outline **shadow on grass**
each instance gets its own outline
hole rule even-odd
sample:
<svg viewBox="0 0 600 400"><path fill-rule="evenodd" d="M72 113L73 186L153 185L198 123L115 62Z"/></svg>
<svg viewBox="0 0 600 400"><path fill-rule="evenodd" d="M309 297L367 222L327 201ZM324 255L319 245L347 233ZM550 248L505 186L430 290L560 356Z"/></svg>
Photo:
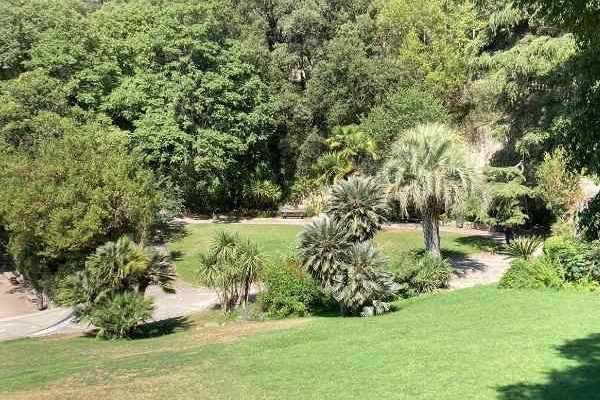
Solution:
<svg viewBox="0 0 600 400"><path fill-rule="evenodd" d="M168 335L175 333L184 331L190 328L192 324L190 320L186 317L176 317L163 320L147 323L140 326L132 336L132 339L141 339L150 338Z"/></svg>
<svg viewBox="0 0 600 400"><path fill-rule="evenodd" d="M459 244L472 247L480 251L487 251L489 252L494 251L498 251L501 247L500 241L491 237L474 235L466 236L457 237L454 241Z"/></svg>
<svg viewBox="0 0 600 400"><path fill-rule="evenodd" d="M587 400L600 399L600 334L594 334L584 338L570 341L555 349L564 357L579 363L579 365L563 370L552 370L547 373L548 383L534 383L523 382L505 386L498 388L499 398L503 400Z"/></svg>

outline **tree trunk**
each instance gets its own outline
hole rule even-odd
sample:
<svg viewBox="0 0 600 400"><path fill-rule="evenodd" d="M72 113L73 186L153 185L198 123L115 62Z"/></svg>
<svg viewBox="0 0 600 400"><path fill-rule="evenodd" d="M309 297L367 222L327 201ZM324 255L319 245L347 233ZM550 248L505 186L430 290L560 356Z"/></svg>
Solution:
<svg viewBox="0 0 600 400"><path fill-rule="evenodd" d="M441 256L440 245L439 222L439 215L432 210L428 210L423 213L423 219L422 223L425 246L426 250L430 252L437 257Z"/></svg>

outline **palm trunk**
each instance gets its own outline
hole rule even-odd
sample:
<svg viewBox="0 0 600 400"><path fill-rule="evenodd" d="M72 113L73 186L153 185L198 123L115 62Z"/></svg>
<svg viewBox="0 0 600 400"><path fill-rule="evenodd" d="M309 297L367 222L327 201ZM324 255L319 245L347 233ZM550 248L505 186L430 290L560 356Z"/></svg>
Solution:
<svg viewBox="0 0 600 400"><path fill-rule="evenodd" d="M427 210L423 214L423 219L422 223L425 245L426 250L430 252L437 257L441 256L440 245L439 222L439 215L433 210Z"/></svg>

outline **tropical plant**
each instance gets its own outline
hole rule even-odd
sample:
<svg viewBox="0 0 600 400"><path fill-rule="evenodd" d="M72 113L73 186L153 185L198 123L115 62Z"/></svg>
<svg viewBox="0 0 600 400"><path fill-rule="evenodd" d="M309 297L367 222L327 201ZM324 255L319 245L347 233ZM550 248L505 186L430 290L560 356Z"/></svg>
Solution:
<svg viewBox="0 0 600 400"><path fill-rule="evenodd" d="M267 209L276 207L281 199L282 195L280 187L270 180L253 180L244 188L243 195L246 202L250 207L254 207L260 209Z"/></svg>
<svg viewBox="0 0 600 400"><path fill-rule="evenodd" d="M521 236L509 242L511 243L506 246L506 253L513 257L529 260L533 258L535 254L541 247L543 243L543 239L538 236Z"/></svg>
<svg viewBox="0 0 600 400"><path fill-rule="evenodd" d="M312 168L313 172L316 176L316 181L321 185L329 185L352 174L354 168L350 161L342 156L341 154L329 151L320 156L316 161Z"/></svg>
<svg viewBox="0 0 600 400"><path fill-rule="evenodd" d="M381 228L382 224L386 221L386 216L389 212L389 208L383 187L373 178L356 176L343 181L338 182L331 190L331 194L325 211L329 216L348 228L351 240L356 241L364 241L372 239Z"/></svg>
<svg viewBox="0 0 600 400"><path fill-rule="evenodd" d="M370 241L353 244L341 264L339 272L334 277L331 292L335 300L340 304L343 312L360 313L364 316L383 314L389 310L389 305L386 301L393 297L399 291L399 286L394 282L393 274L386 270L388 260Z"/></svg>
<svg viewBox="0 0 600 400"><path fill-rule="evenodd" d="M405 214L411 205L421 213L425 245L426 249L436 256L440 256L440 246L439 223L441 215L464 201L472 190L477 177L470 163L466 149L455 132L448 127L438 124L426 124L407 131L394 145L388 158L384 165L380 174L384 182L388 184L388 192L390 197L396 200Z"/></svg>
<svg viewBox="0 0 600 400"><path fill-rule="evenodd" d="M248 301L252 283L256 280L264 264L263 259L254 243L240 238L237 234L224 231L219 231L215 236L208 253L200 255L199 277L201 282L209 287L216 289L221 304L225 313L230 313L241 298L244 308Z"/></svg>
<svg viewBox="0 0 600 400"><path fill-rule="evenodd" d="M352 244L349 239L349 233L344 225L335 220L328 217L321 217L314 220L309 224L305 226L298 238L298 244L297 248L298 256L298 260L304 269L310 273L324 288L330 287L333 282L334 277L339 274L343 267L341 262L344 256L349 250Z"/></svg>
<svg viewBox="0 0 600 400"><path fill-rule="evenodd" d="M356 125L351 125L347 126L340 126L333 129L333 135L326 140L329 149L339 155L342 159L347 160L352 167L352 172L363 169L367 166L364 164L378 158L377 151L377 145L374 139L368 134L363 131Z"/></svg>
<svg viewBox="0 0 600 400"><path fill-rule="evenodd" d="M131 337L135 330L141 323L150 319L154 308L152 300L144 298L141 294L129 291L123 292L114 291L102 299L85 317L92 325L98 328L97 337L108 339L115 339Z"/></svg>
<svg viewBox="0 0 600 400"><path fill-rule="evenodd" d="M168 251L162 248L148 247L144 249L148 259L148 265L146 271L140 279L138 286L138 292L144 294L146 290L149 286L158 286L166 293L175 293L175 288L174 283L176 279L176 271L171 256Z"/></svg>
<svg viewBox="0 0 600 400"><path fill-rule="evenodd" d="M510 267L506 272L501 279L499 283L499 288L528 289L553 288L558 289L564 286L564 278L561 269L553 261L546 257L532 260L519 259L512 261Z"/></svg>

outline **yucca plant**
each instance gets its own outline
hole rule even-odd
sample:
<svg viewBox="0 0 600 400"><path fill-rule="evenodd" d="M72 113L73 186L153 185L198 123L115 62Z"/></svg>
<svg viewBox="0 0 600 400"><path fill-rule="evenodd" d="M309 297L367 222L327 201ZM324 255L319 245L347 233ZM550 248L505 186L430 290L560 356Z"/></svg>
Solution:
<svg viewBox="0 0 600 400"><path fill-rule="evenodd" d="M349 239L349 233L345 226L335 220L325 217L321 217L306 225L303 231L298 237L298 260L304 269L310 273L323 287L329 287L332 283L334 277L344 268L342 261L345 253L348 252L352 245Z"/></svg>
<svg viewBox="0 0 600 400"><path fill-rule="evenodd" d="M334 185L331 191L330 197L325 211L329 216L348 228L350 235L352 241L364 241L372 239L386 220L386 216L389 212L389 208L383 187L373 178L368 177L354 176L347 180L341 181Z"/></svg>
<svg viewBox="0 0 600 400"><path fill-rule="evenodd" d="M231 312L241 297L244 307L248 300L251 287L264 265L264 261L256 246L248 240L243 240L237 234L221 231L216 234L208 253L200 255L200 261L199 276L202 283L217 290L218 297L225 313Z"/></svg>
<svg viewBox="0 0 600 400"><path fill-rule="evenodd" d="M353 245L346 256L342 267L334 277L331 291L333 296L345 310L351 313L363 312L363 315L376 314L387 311L389 307L384 303L397 293L400 287L394 281L393 274L386 270L388 259L370 242L361 242Z"/></svg>
<svg viewBox="0 0 600 400"><path fill-rule="evenodd" d="M536 252L540 249L543 243L543 239L538 236L521 236L511 241L511 243L506 246L506 253L510 256L527 260L531 260L534 256Z"/></svg>

